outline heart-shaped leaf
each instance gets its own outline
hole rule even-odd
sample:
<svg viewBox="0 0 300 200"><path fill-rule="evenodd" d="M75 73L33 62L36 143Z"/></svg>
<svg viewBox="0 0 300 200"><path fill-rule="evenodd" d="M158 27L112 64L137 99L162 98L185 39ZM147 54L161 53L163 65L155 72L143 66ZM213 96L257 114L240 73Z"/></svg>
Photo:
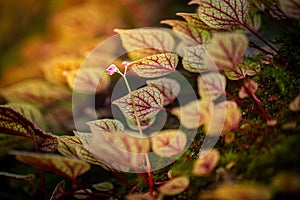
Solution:
<svg viewBox="0 0 300 200"><path fill-rule="evenodd" d="M183 17L185 20L189 25L199 29L208 30L212 29L211 27L206 24L202 21L201 20L198 15L199 14L193 13L176 13L176 15Z"/></svg>
<svg viewBox="0 0 300 200"><path fill-rule="evenodd" d="M300 93L299 96L298 94L292 102L290 102L289 107L290 110L295 111L295 112L300 111Z"/></svg>
<svg viewBox="0 0 300 200"><path fill-rule="evenodd" d="M161 78L159 79L151 80L147 80L146 82L148 86L153 87L154 87L160 91L160 92L163 96L163 105L165 106L169 104L174 102L180 91L180 86L178 82L176 80L168 78Z"/></svg>
<svg viewBox="0 0 300 200"><path fill-rule="evenodd" d="M119 33L120 37L121 37L122 43L127 52L132 52L128 54L130 56L132 60L139 59L150 55L162 53L167 51L171 53L174 49L175 45L175 41L172 36L168 31L160 29L152 29L142 28L140 29L135 29L127 30L115 29L115 32Z"/></svg>
<svg viewBox="0 0 300 200"><path fill-rule="evenodd" d="M87 68L82 68L78 70L75 70L71 71L66 75L67 77L68 84L70 88L77 92L88 94L93 94L102 92L106 90L110 83L110 79L109 77L101 68L97 67L89 67Z"/></svg>
<svg viewBox="0 0 300 200"><path fill-rule="evenodd" d="M209 99L212 101L216 100L218 97L224 94L226 94L225 88L226 86L226 78L218 73L206 73L208 74L204 74L198 78L198 91L201 98L205 99Z"/></svg>
<svg viewBox="0 0 300 200"><path fill-rule="evenodd" d="M254 81L250 79L244 84L244 87L243 85L239 91L239 94L238 94L240 98L243 98L241 99L248 97L250 92L251 95L255 94L256 90L257 92L258 87L258 83L257 83Z"/></svg>
<svg viewBox="0 0 300 200"><path fill-rule="evenodd" d="M88 122L87 123L92 131L94 130L94 131L98 130L99 131L104 130L102 131L113 132L111 133L124 130L124 126L120 121L113 119L99 119L101 120L97 120Z"/></svg>
<svg viewBox="0 0 300 200"><path fill-rule="evenodd" d="M141 122L145 120L150 119L156 115L159 111L163 109L163 96L157 88L147 86L136 90L131 93L112 102L114 104L118 106L127 119L132 120L136 120L136 118L135 113Z"/></svg>
<svg viewBox="0 0 300 200"><path fill-rule="evenodd" d="M151 137L151 141L152 149L157 155L164 157L171 157L177 154L179 154L183 153L187 140L186 136L182 131L178 130L164 130L155 135Z"/></svg>
<svg viewBox="0 0 300 200"><path fill-rule="evenodd" d="M26 152L15 151L11 153L14 154L19 161L36 167L55 172L68 178L72 180L74 180L79 176L83 174L89 170L91 166L87 163L76 159L67 158L62 156L51 154L45 154Z"/></svg>
<svg viewBox="0 0 300 200"><path fill-rule="evenodd" d="M289 17L297 19L300 19L300 1L298 0L279 0L279 5L281 10Z"/></svg>
<svg viewBox="0 0 300 200"><path fill-rule="evenodd" d="M202 21L208 25L213 28L220 29L228 28L233 26L240 25L244 24L248 12L249 6L248 1L246 0L223 0L219 1L209 0L193 0L189 3L194 4L199 4L199 9L198 7L197 13L199 17Z"/></svg>
<svg viewBox="0 0 300 200"><path fill-rule="evenodd" d="M128 65L128 68L131 68L138 76L146 78L153 78L163 76L176 71L176 67L178 63L178 57L176 54L168 53L164 53L160 54L157 54L145 57L139 60L132 62Z"/></svg>
<svg viewBox="0 0 300 200"><path fill-rule="evenodd" d="M198 73L202 71L204 71L208 69L204 64L204 55L206 54L205 47L202 45L198 45L194 46L190 46L185 48L184 51L184 56L182 62L183 66L186 70L194 73Z"/></svg>
<svg viewBox="0 0 300 200"><path fill-rule="evenodd" d="M59 182L52 193L50 200L60 200L63 196L65 192L65 181L63 180Z"/></svg>
<svg viewBox="0 0 300 200"><path fill-rule="evenodd" d="M229 69L224 70L224 73L227 78L231 80L238 80L242 79L246 77L246 73L244 69L240 67L239 68L239 63L238 66L234 69Z"/></svg>
<svg viewBox="0 0 300 200"><path fill-rule="evenodd" d="M205 153L205 156L197 159L194 164L193 167L192 173L197 176L205 176L209 175L216 166L218 162L220 155L219 151L215 149L212 149L209 153Z"/></svg>
<svg viewBox="0 0 300 200"><path fill-rule="evenodd" d="M211 61L211 59L220 70L230 69L234 70L239 62L240 62L248 47L248 40L246 36L240 33L229 33L231 32L224 33L218 32L220 33L214 33L212 38L210 42L207 47L207 52L210 57L211 58L205 57L205 64L206 62L208 67Z"/></svg>
<svg viewBox="0 0 300 200"><path fill-rule="evenodd" d="M179 176L181 177L177 177L170 180L166 183L158 188L158 191L163 194L166 195L173 196L179 194L185 190L186 190L189 185L190 181L188 177L184 176Z"/></svg>
<svg viewBox="0 0 300 200"><path fill-rule="evenodd" d="M254 61L251 61L251 60L244 57L240 63L238 63L236 67L229 69L224 70L224 73L228 79L233 80L238 80L242 79L246 77L246 75L251 76L255 75L259 72L261 68L260 64Z"/></svg>

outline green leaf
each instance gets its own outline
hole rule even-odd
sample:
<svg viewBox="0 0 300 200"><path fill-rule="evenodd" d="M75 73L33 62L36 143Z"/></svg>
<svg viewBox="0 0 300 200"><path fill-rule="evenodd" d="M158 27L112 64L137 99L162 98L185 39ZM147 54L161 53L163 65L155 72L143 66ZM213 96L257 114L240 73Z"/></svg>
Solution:
<svg viewBox="0 0 300 200"><path fill-rule="evenodd" d="M185 20L189 25L199 29L208 30L210 30L213 29L202 21L201 20L198 15L199 14L193 13L176 13L176 15L183 17Z"/></svg>
<svg viewBox="0 0 300 200"><path fill-rule="evenodd" d="M64 176L72 180L74 180L79 176L83 174L89 170L91 166L87 163L76 159L67 158L62 156L51 154L45 154L26 152L14 151L11 153L17 157L15 158L21 162L22 162L36 167L55 172L56 173Z"/></svg>
<svg viewBox="0 0 300 200"><path fill-rule="evenodd" d="M31 138L32 140L36 140L40 143L39 148L39 150L49 152L56 150L58 143L56 136L55 136L50 133L45 132L32 122L26 118L20 113L16 111L12 108L7 106L1 106L0 104L0 133L10 134L11 135L16 135Z"/></svg>
<svg viewBox="0 0 300 200"><path fill-rule="evenodd" d="M1 156L7 153L7 151L11 150L13 148L18 147L22 147L30 141L30 140L31 139L20 136L4 134L1 133L0 136L0 156Z"/></svg>
<svg viewBox="0 0 300 200"><path fill-rule="evenodd" d="M122 131L124 130L124 126L120 121L113 119L99 119L101 120L97 120L88 122L87 123L92 131L92 132L101 131L113 132Z"/></svg>
<svg viewBox="0 0 300 200"><path fill-rule="evenodd" d="M63 180L59 182L52 193L50 200L60 200L63 196L65 192L65 181Z"/></svg>
<svg viewBox="0 0 300 200"><path fill-rule="evenodd" d="M204 56L206 53L205 49L203 45L198 45L194 46L186 47L184 50L184 56L182 62L184 68L188 71L195 73L199 73L208 69L205 65L204 62Z"/></svg>
<svg viewBox="0 0 300 200"><path fill-rule="evenodd" d="M102 183L93 184L92 186L95 190L104 192L113 191L114 187L112 183L108 182L100 182Z"/></svg>
<svg viewBox="0 0 300 200"><path fill-rule="evenodd" d="M150 55L162 53L167 51L171 53L174 49L175 45L175 41L172 36L168 31L160 29L152 29L142 28L140 29L135 29L127 30L115 29L115 32L119 33L122 41L123 47L128 51L126 52L130 52L129 55L132 60L139 59Z"/></svg>
<svg viewBox="0 0 300 200"><path fill-rule="evenodd" d="M146 78L153 78L163 76L176 71L176 67L178 63L178 57L176 54L168 53L164 53L160 54L157 54L145 57L139 60L132 62L128 65L128 68L132 69L138 76Z"/></svg>
<svg viewBox="0 0 300 200"><path fill-rule="evenodd" d="M246 23L251 30L258 31L261 25L261 18L260 13L259 15L256 11L254 12L249 12L249 13L246 19Z"/></svg>
<svg viewBox="0 0 300 200"><path fill-rule="evenodd" d="M173 196L179 194L185 190L186 190L190 182L189 178L184 176L179 176L181 177L177 177L170 180L166 183L158 188L158 191L163 194L166 195Z"/></svg>
<svg viewBox="0 0 300 200"><path fill-rule="evenodd" d="M150 119L156 115L159 111L163 109L163 96L157 88L147 86L136 90L131 93L112 102L112 104L114 104L118 106L127 119L132 120L136 120L135 113L136 111L136 114L140 121L144 121L145 120Z"/></svg>
<svg viewBox="0 0 300 200"><path fill-rule="evenodd" d="M185 145L186 145L187 139L186 135L181 131L179 130L165 130L158 133L151 137L151 141L152 149L157 155L164 157L171 157L177 154L179 154L183 153Z"/></svg>
<svg viewBox="0 0 300 200"><path fill-rule="evenodd" d="M165 106L169 104L174 103L174 101L179 94L180 90L180 86L178 82L176 80L168 78L161 78L159 79L151 80L147 80L146 82L148 86L153 87L154 87L159 90L159 91L163 96L163 105Z"/></svg>
<svg viewBox="0 0 300 200"><path fill-rule="evenodd" d="M300 19L300 0L279 0L279 6L282 11L289 17L297 19Z"/></svg>
<svg viewBox="0 0 300 200"><path fill-rule="evenodd" d="M245 22L249 7L247 0L223 0L219 1L211 0L193 0L189 3L192 4L198 4L199 6L197 13L199 17L202 21L208 25L213 28L220 29L228 28L230 27L244 24Z"/></svg>
<svg viewBox="0 0 300 200"><path fill-rule="evenodd" d="M210 57L205 57L205 62L207 67L211 63L211 59L220 70L230 69L233 71L235 70L237 65L241 60L245 53L248 47L248 40L246 36L240 33L232 32L223 33L221 32L217 32L219 33L214 33L212 38L210 42L207 47L207 52Z"/></svg>

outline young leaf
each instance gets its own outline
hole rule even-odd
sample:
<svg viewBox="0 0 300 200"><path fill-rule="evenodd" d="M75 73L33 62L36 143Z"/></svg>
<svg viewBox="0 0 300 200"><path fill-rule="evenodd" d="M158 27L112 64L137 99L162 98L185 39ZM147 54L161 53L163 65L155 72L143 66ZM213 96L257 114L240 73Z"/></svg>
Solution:
<svg viewBox="0 0 300 200"><path fill-rule="evenodd" d="M279 0L279 5L281 10L289 17L297 19L300 19L300 1L298 0Z"/></svg>
<svg viewBox="0 0 300 200"><path fill-rule="evenodd" d="M178 130L164 130L155 135L151 137L151 141L152 149L157 155L164 157L169 157L174 156L174 155L183 153L187 140L186 136L182 131Z"/></svg>
<svg viewBox="0 0 300 200"><path fill-rule="evenodd" d="M184 50L184 56L182 62L183 66L186 70L194 73L198 73L200 72L208 69L204 64L204 56L206 52L204 46L202 45L198 45L194 46L186 47Z"/></svg>
<svg viewBox="0 0 300 200"><path fill-rule="evenodd" d="M208 0L193 0L189 3L194 4L199 4L199 9L198 7L197 13L199 17L202 21L208 25L213 28L219 29L223 29L235 26L244 24L245 22L249 7L247 0L224 0L220 1Z"/></svg>
<svg viewBox="0 0 300 200"><path fill-rule="evenodd" d="M88 122L87 123L92 131L93 132L97 131L95 130L101 131L101 130L114 133L112 132L122 131L124 130L124 126L120 121L113 119L99 119L101 120L97 120Z"/></svg>
<svg viewBox="0 0 300 200"><path fill-rule="evenodd" d="M255 92L256 92L258 88L258 84L254 81L250 79L241 87L241 89L239 91L239 97L243 99L244 98L248 97L250 92L251 95L255 94Z"/></svg>
<svg viewBox="0 0 300 200"><path fill-rule="evenodd" d="M291 111L296 111L294 112L300 111L300 94L298 95L297 96L291 103L290 101L289 108Z"/></svg>
<svg viewBox="0 0 300 200"><path fill-rule="evenodd" d="M220 155L219 151L215 149L212 149L210 152L205 155L205 157L198 158L195 162L193 166L193 168L192 173L197 176L206 176L210 174L216 166L218 162Z"/></svg>
<svg viewBox="0 0 300 200"><path fill-rule="evenodd" d="M67 158L62 156L51 154L45 154L26 152L15 151L11 153L14 154L19 161L36 167L55 172L68 178L72 180L74 180L79 176L86 172L90 169L90 165L82 161L75 159Z"/></svg>
<svg viewBox="0 0 300 200"><path fill-rule="evenodd" d="M173 196L179 194L185 190L186 190L190 182L189 178L184 176L179 176L181 177L177 177L170 180L166 183L158 188L158 191L163 194L166 195Z"/></svg>
<svg viewBox="0 0 300 200"><path fill-rule="evenodd" d="M176 115L180 121L181 124L186 128L190 129L197 128L202 125L207 121L210 119L211 111L213 105L211 101L204 100L198 101L200 100L196 100L189 103L183 106L176 108L172 109L172 114Z"/></svg>
<svg viewBox="0 0 300 200"><path fill-rule="evenodd" d="M132 59L133 60L142 58L150 55L162 53L167 51L172 52L174 49L175 45L175 41L172 36L168 31L157 29L150 29L143 28L139 29L135 29L127 30L115 29L115 32L119 33L122 41L123 47L128 51L126 52L131 52L129 55Z"/></svg>
<svg viewBox="0 0 300 200"><path fill-rule="evenodd" d="M65 181L63 180L59 182L52 193L50 200L60 200L63 196L65 192Z"/></svg>
<svg viewBox="0 0 300 200"><path fill-rule="evenodd" d="M198 91L200 96L204 99L208 99L212 101L216 100L220 95L225 94L226 94L225 88L226 86L226 78L218 73L208 73L198 77Z"/></svg>
<svg viewBox="0 0 300 200"><path fill-rule="evenodd" d="M93 94L102 92L106 90L110 83L110 79L108 75L105 73L101 73L102 69L97 67L90 67L86 68L82 68L79 70L75 70L71 71L66 75L68 84L70 88L77 92L88 94Z"/></svg>
<svg viewBox="0 0 300 200"><path fill-rule="evenodd" d="M148 86L153 87L154 87L160 91L160 92L163 96L163 105L165 106L169 104L174 102L180 91L180 86L178 82L176 80L168 78L161 78L159 79L151 80L147 80L146 82Z"/></svg>
<svg viewBox="0 0 300 200"><path fill-rule="evenodd" d="M26 118L20 113L16 111L12 108L7 106L1 106L0 104L0 132L3 133L12 135L16 135L30 138L33 140L37 139L40 144L39 149L40 150L48 152L52 152L53 151L57 148L58 142L56 137L50 133L45 132L32 122Z"/></svg>
<svg viewBox="0 0 300 200"><path fill-rule="evenodd" d="M202 21L201 20L198 15L199 14L193 13L176 13L176 15L183 17L185 20L189 25L199 29L208 30L212 29L211 27L206 24Z"/></svg>
<svg viewBox="0 0 300 200"><path fill-rule="evenodd" d="M136 120L135 113L136 112L137 117L142 121L149 119L150 119L156 115L159 111L163 109L163 96L157 88L147 86L136 90L131 93L112 102L112 104L114 104L118 106L127 119L132 120Z"/></svg>
<svg viewBox="0 0 300 200"><path fill-rule="evenodd" d="M136 61L132 62L128 65L128 68L130 68L139 76L145 78L153 78L163 76L176 71L176 67L178 63L178 57L176 54L168 53L160 53L162 54L157 54L148 56Z"/></svg>
<svg viewBox="0 0 300 200"><path fill-rule="evenodd" d="M211 58L205 57L205 62L208 66L210 62L210 58L216 65L220 70L230 69L234 70L246 51L248 47L248 40L246 36L240 33L235 32L219 33L221 32L217 33L214 33L212 38L210 42L207 47L207 52L210 57Z"/></svg>

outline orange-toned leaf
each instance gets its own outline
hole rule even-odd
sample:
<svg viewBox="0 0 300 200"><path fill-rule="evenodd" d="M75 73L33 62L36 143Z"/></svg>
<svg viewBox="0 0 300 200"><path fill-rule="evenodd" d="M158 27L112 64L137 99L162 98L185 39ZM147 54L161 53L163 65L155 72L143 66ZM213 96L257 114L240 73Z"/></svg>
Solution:
<svg viewBox="0 0 300 200"><path fill-rule="evenodd" d="M59 182L52 193L50 200L60 200L63 196L65 192L65 181L63 180Z"/></svg>
<svg viewBox="0 0 300 200"><path fill-rule="evenodd" d="M118 106L127 119L132 120L136 120L136 119L135 112L140 121L142 121L150 119L156 115L163 107L163 96L157 88L147 86L136 90L131 93L112 102L112 104L114 104Z"/></svg>
<svg viewBox="0 0 300 200"><path fill-rule="evenodd" d="M162 131L151 137L151 141L152 149L157 155L164 157L169 157L174 156L174 155L183 153L187 140L186 136L182 131L178 130L173 130L169 129L171 130L166 130Z"/></svg>
<svg viewBox="0 0 300 200"><path fill-rule="evenodd" d="M130 193L127 197L126 195L126 200L155 200L155 198L152 194L151 196L150 193L135 193L131 194Z"/></svg>
<svg viewBox="0 0 300 200"><path fill-rule="evenodd" d="M213 149L203 157L198 158L194 163L192 173L197 176L206 176L210 174L216 166L218 162L220 155L219 151L215 149Z"/></svg>
<svg viewBox="0 0 300 200"><path fill-rule="evenodd" d="M138 76L146 78L153 78L163 76L176 71L176 69L178 62L178 57L176 54L168 53L160 53L162 54L157 54L145 57L139 60L132 62L128 65L128 68L131 68Z"/></svg>
<svg viewBox="0 0 300 200"><path fill-rule="evenodd" d="M299 96L298 94L292 102L290 102L289 107L290 110L295 111L295 112L300 111L300 93Z"/></svg>
<svg viewBox="0 0 300 200"><path fill-rule="evenodd" d="M89 170L90 169L90 165L88 163L75 159L68 158L61 156L53 154L45 154L26 152L15 151L11 153L14 154L19 161L36 167L55 172L68 178L72 180L74 180L79 176L83 174Z"/></svg>
<svg viewBox="0 0 300 200"><path fill-rule="evenodd" d="M101 130L114 133L112 132L122 131L124 130L124 126L120 121L113 119L99 119L101 120L97 120L88 122L87 123L92 131L101 131Z"/></svg>
<svg viewBox="0 0 300 200"><path fill-rule="evenodd" d="M235 32L219 33L214 33L212 38L210 42L207 47L207 52L210 57L219 69L223 70L227 69L231 69L234 70L239 62L240 62L248 47L248 40L246 36L240 33ZM210 63L210 61L208 57L205 61L205 62Z"/></svg>
<svg viewBox="0 0 300 200"><path fill-rule="evenodd" d="M175 41L172 36L168 31L160 29L152 29L142 28L140 29L134 29L126 30L116 29L115 32L119 33L124 47L127 51L128 52L132 52L128 54L133 60L142 58L150 55L162 53L167 51L171 53L174 49L175 45Z"/></svg>
<svg viewBox="0 0 300 200"><path fill-rule="evenodd" d="M148 86L153 87L154 87L160 91L160 92L163 96L163 105L165 106L169 104L174 102L180 91L180 86L178 82L176 80L168 78L161 78L159 79L151 80L147 80L146 82Z"/></svg>
<svg viewBox="0 0 300 200"><path fill-rule="evenodd" d="M218 73L213 73L215 72L211 73L204 74L198 78L198 91L200 96L204 99L208 99L212 101L216 100L216 99L222 95L226 94L225 88L226 86L226 78L222 75Z"/></svg>
<svg viewBox="0 0 300 200"><path fill-rule="evenodd" d="M297 19L300 19L300 1L298 0L279 0L279 5L282 11L289 17Z"/></svg>
<svg viewBox="0 0 300 200"><path fill-rule="evenodd" d="M248 97L250 93L252 95L254 95L258 88L258 83L257 83L254 81L250 79L241 87L241 89L239 91L239 97L243 99L244 98Z"/></svg>
<svg viewBox="0 0 300 200"><path fill-rule="evenodd" d="M248 1L246 0L223 0L219 1L211 0L192 0L190 4L199 4L199 9L198 7L197 13L199 17L202 21L208 25L213 28L220 29L228 28L230 27L239 25L244 24L248 12L249 6Z"/></svg>
<svg viewBox="0 0 300 200"><path fill-rule="evenodd" d="M166 195L173 196L179 194L185 190L186 190L189 185L190 181L188 177L182 176L181 176L170 180L166 183L158 188L158 191L163 194Z"/></svg>
<svg viewBox="0 0 300 200"><path fill-rule="evenodd" d="M202 21L201 20L198 15L199 14L193 13L176 13L176 15L183 17L188 24L196 28L202 29L204 30L208 30L212 29L211 27L206 24Z"/></svg>
<svg viewBox="0 0 300 200"><path fill-rule="evenodd" d="M194 46L186 47L184 50L184 56L182 62L184 68L188 71L195 73L199 73L208 69L205 65L204 62L204 56L206 53L205 49L203 45L198 45Z"/></svg>
<svg viewBox="0 0 300 200"><path fill-rule="evenodd" d="M71 71L66 75L68 84L70 88L77 92L88 94L93 94L105 91L109 85L110 84L110 80L109 76L105 73L104 74L103 69L102 69L98 67L89 67L85 68L82 68L78 70L75 70Z"/></svg>

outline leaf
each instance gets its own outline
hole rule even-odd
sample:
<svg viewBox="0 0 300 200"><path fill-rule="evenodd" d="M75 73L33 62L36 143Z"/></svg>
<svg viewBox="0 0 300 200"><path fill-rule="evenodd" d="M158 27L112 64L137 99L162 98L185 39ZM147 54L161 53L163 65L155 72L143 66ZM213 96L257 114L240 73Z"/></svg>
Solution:
<svg viewBox="0 0 300 200"><path fill-rule="evenodd" d="M290 110L296 112L300 110L300 93L299 96L298 94L292 102L290 102L289 107Z"/></svg>
<svg viewBox="0 0 300 200"><path fill-rule="evenodd" d="M136 111L136 114L140 121L143 121L151 118L155 116L159 111L163 109L163 96L159 91L159 90L153 87L146 86L137 90L136 90L131 93L112 102L112 104L114 104L118 106L127 119L132 120L136 120L135 113Z"/></svg>
<svg viewBox="0 0 300 200"><path fill-rule="evenodd" d="M172 52L175 46L175 41L169 31L161 29L153 29L142 28L138 29L133 29L127 30L115 29L115 32L119 33L122 41L123 46L127 52L132 52L128 54L132 60L139 59L150 55L162 53L167 51Z"/></svg>
<svg viewBox="0 0 300 200"><path fill-rule="evenodd" d="M182 176L178 177L177 177L170 180L166 183L158 188L158 191L163 194L166 195L173 196L179 194L185 190L186 190L188 186L190 181L188 177Z"/></svg>
<svg viewBox="0 0 300 200"><path fill-rule="evenodd" d="M193 167L192 173L197 176L206 176L210 174L216 166L218 162L220 155L219 151L215 149L212 149L209 153L205 153L206 155L197 159L194 164Z"/></svg>
<svg viewBox="0 0 300 200"><path fill-rule="evenodd" d="M178 82L176 80L168 78L161 78L159 79L151 80L147 80L146 82L148 86L153 87L154 87L159 90L159 91L163 96L163 105L165 106L169 104L174 103L174 101L179 94L180 90L180 86Z"/></svg>
<svg viewBox="0 0 300 200"><path fill-rule="evenodd" d="M29 142L30 140L31 139L20 136L4 134L0 133L0 156L2 156L7 153L7 151L11 150L13 148L17 147L21 148Z"/></svg>
<svg viewBox="0 0 300 200"><path fill-rule="evenodd" d="M62 156L51 154L45 154L26 152L14 151L11 153L17 157L15 158L21 162L22 162L36 167L55 172L56 173L64 176L72 180L74 180L79 176L83 174L89 170L90 169L90 165L82 161L75 159L67 158Z"/></svg>
<svg viewBox="0 0 300 200"><path fill-rule="evenodd" d="M108 75L104 72L104 70L98 67L89 67L85 68L81 68L77 70L73 70L71 71L66 75L68 84L70 88L77 92L83 93L86 94L93 94L102 92L106 90L110 83L110 79Z"/></svg>
<svg viewBox="0 0 300 200"><path fill-rule="evenodd" d="M102 183L93 184L92 186L95 190L105 192L113 191L114 187L112 183L108 182L100 182Z"/></svg>
<svg viewBox="0 0 300 200"><path fill-rule="evenodd" d="M35 178L35 175L33 174L24 175L14 174L6 172L0 172L0 176L3 176L11 178L18 180L26 181L27 182L32 183Z"/></svg>
<svg viewBox="0 0 300 200"><path fill-rule="evenodd" d="M58 142L55 136L50 133L45 132L32 122L26 118L20 113L16 111L12 108L7 106L4 106L0 105L0 133L10 134L11 135L16 135L31 138L32 140L36 140L40 143L39 150L49 152L55 151L58 144Z"/></svg>
<svg viewBox="0 0 300 200"><path fill-rule="evenodd" d="M101 120L97 120L88 122L87 123L92 131L92 132L97 130L99 131L104 130L102 131L113 132L122 131L124 130L124 126L119 120L111 119L99 119Z"/></svg>
<svg viewBox="0 0 300 200"><path fill-rule="evenodd" d="M65 181L63 180L59 182L52 193L50 200L60 200L63 196L65 192Z"/></svg>
<svg viewBox="0 0 300 200"><path fill-rule="evenodd" d="M145 158L146 153L148 153L150 149L150 144L148 138L141 138L128 133L122 132L114 132L114 133L102 131L98 131L96 132L92 132L92 137L87 144L88 150L98 159L104 162L108 166L117 170L123 171L127 171L131 169L140 172L145 172L144 164Z"/></svg>
<svg viewBox="0 0 300 200"><path fill-rule="evenodd" d="M225 95L226 93L225 89L226 85L226 78L218 73L213 73L208 73L198 77L198 91L201 98L206 99L213 101L215 100L222 95Z"/></svg>
<svg viewBox="0 0 300 200"><path fill-rule="evenodd" d="M76 199L86 199L90 198L91 195L89 194L92 194L92 190L90 189L86 189L84 190L83 189L75 191L74 196Z"/></svg>
<svg viewBox="0 0 300 200"><path fill-rule="evenodd" d="M145 78L154 78L166 75L172 72L176 72L176 67L178 63L178 57L176 54L168 53L163 53L161 54L157 54L145 57L139 60L132 62L128 65L128 68L132 69L138 76Z"/></svg>
<svg viewBox="0 0 300 200"><path fill-rule="evenodd" d="M126 196L126 200L155 200L155 198L152 194L151 196L150 193L131 193L133 194L128 194L130 195Z"/></svg>
<svg viewBox="0 0 300 200"><path fill-rule="evenodd" d="M279 0L279 6L282 11L289 17L297 19L300 19L300 1L298 0Z"/></svg>
<svg viewBox="0 0 300 200"><path fill-rule="evenodd" d="M201 20L198 15L199 14L193 13L176 13L176 15L183 17L188 24L196 28L201 29L208 30L212 29L211 27L207 25L202 21Z"/></svg>
<svg viewBox="0 0 300 200"><path fill-rule="evenodd" d="M223 200L225 196L226 197L230 197L230 199L239 200L251 200L255 199L260 200L267 200L271 199L272 195L271 191L267 188L258 184L252 183L227 184L225 183L220 186L214 190L201 193L200 198L202 199L206 199Z"/></svg>
<svg viewBox="0 0 300 200"><path fill-rule="evenodd" d="M140 125L142 130L149 128L155 121L156 117L155 116L151 118L143 121L140 121ZM135 120L131 121L127 119L126 120L127 124L129 127L130 128L134 130L139 130L139 127L137 125L137 121Z"/></svg>
<svg viewBox="0 0 300 200"><path fill-rule="evenodd" d="M206 24L213 28L219 29L223 29L235 26L244 24L245 22L249 7L247 0L224 0L220 1L208 0L194 0L189 3L192 4L199 4L199 9L198 7L197 13L200 19Z"/></svg>
<svg viewBox="0 0 300 200"><path fill-rule="evenodd" d="M238 80L242 79L246 77L246 73L245 70L238 65L235 69L231 70L233 69L228 69L224 70L224 73L227 78L231 80Z"/></svg>
<svg viewBox="0 0 300 200"><path fill-rule="evenodd" d="M254 93L257 91L258 87L258 83L257 83L254 81L250 79L241 87L241 89L239 91L239 97L243 99L244 98L248 97L250 92L250 95L256 94Z"/></svg>
<svg viewBox="0 0 300 200"><path fill-rule="evenodd" d="M207 121L210 119L210 115L211 111L213 105L211 101L202 100L204 101L202 101L196 100L180 107L175 108L172 110L172 114L174 114L180 121L181 125L182 125L186 128L190 129L197 128L202 125Z"/></svg>
<svg viewBox="0 0 300 200"><path fill-rule="evenodd" d="M229 69L234 70L246 51L248 47L248 40L246 36L240 33L234 32L229 32L225 33L217 32L219 33L214 33L212 38L210 42L207 46L207 52L210 57L211 58L205 57L205 62L209 67L210 59L215 63L217 67L221 70Z"/></svg>
<svg viewBox="0 0 300 200"><path fill-rule="evenodd" d="M41 80L30 80L26 81L22 81L22 83L18 83L6 88L2 89L1 88L0 94L6 99L10 102L14 102L27 103L34 105L40 108L48 106L59 100L67 100L71 98L71 94L68 89L60 85L55 85L45 81Z"/></svg>
<svg viewBox="0 0 300 200"><path fill-rule="evenodd" d="M198 73L200 72L209 69L205 66L204 61L204 56L206 53L205 49L203 45L197 45L195 46L190 46L185 48L184 51L184 56L182 62L184 69L186 69L186 70L194 73Z"/></svg>
<svg viewBox="0 0 300 200"><path fill-rule="evenodd" d="M247 25L251 30L258 31L261 25L261 18L260 14L257 13L257 11L254 12L250 10L250 11L246 19L246 23Z"/></svg>
<svg viewBox="0 0 300 200"><path fill-rule="evenodd" d="M170 157L183 153L185 145L186 145L187 141L186 135L181 131L179 130L164 130L155 135L151 137L151 141L152 149L157 155L164 157Z"/></svg>

